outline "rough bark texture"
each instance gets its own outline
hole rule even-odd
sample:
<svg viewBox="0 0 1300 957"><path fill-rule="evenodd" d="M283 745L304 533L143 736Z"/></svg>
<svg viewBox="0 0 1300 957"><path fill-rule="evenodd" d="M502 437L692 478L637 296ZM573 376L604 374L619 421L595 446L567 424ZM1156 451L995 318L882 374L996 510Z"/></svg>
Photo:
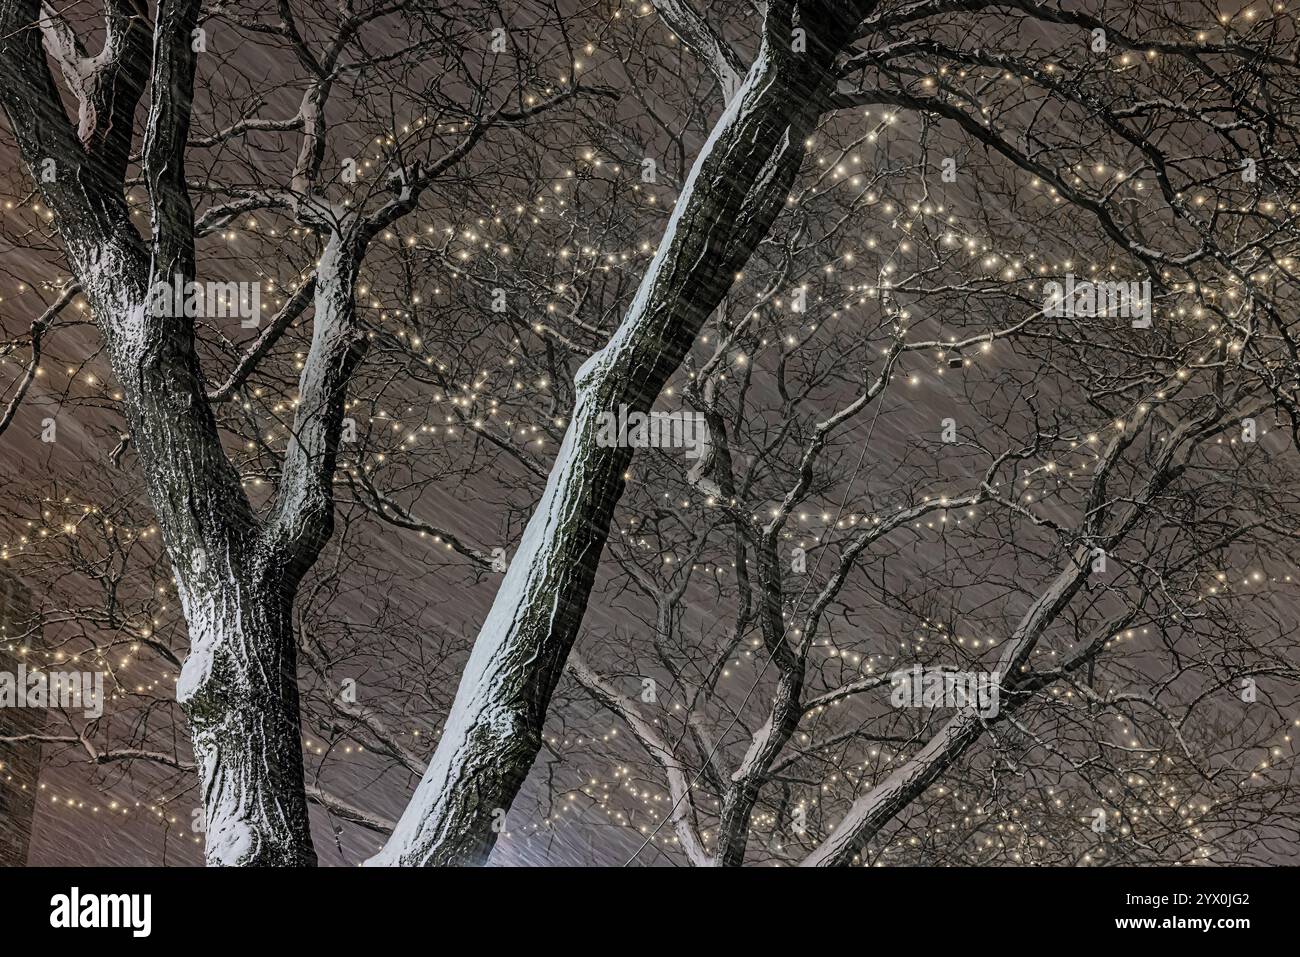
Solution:
<svg viewBox="0 0 1300 957"><path fill-rule="evenodd" d="M209 864L314 865L305 797L291 610L292 590L286 596L281 590L279 571L255 555L247 566L219 571L224 582L186 590L185 604L192 648L182 671L177 695L189 719L195 756L200 770L206 825L206 853Z"/></svg>
<svg viewBox="0 0 1300 957"><path fill-rule="evenodd" d="M183 153L188 134L194 67L190 35L198 16L198 0L160 4L154 38L151 102L143 147L143 163L153 209L153 235L147 245L129 223L121 178L132 132L130 123L110 127L99 138L126 137L113 147L77 136L69 125L43 56L37 0L0 0L0 65L11 78L0 95L24 159L35 172L44 157L54 157L59 171L53 182L34 176L56 218L69 266L80 283L106 341L115 376L123 389L123 408L176 577L189 628L191 649L178 683L178 698L190 720L196 760L200 767L207 828L207 859L210 864L314 864L304 784L290 606L312 545L322 540L318 510L301 521L284 521L298 536L268 537L243 492L238 473L224 453L199 364L191 320L150 314L148 292L154 282L194 279L193 211L185 187ZM131 115L149 76L149 60L108 58L100 79L134 102L115 102L112 116ZM148 32L147 22L138 16L122 30Z"/></svg>
<svg viewBox="0 0 1300 957"><path fill-rule="evenodd" d="M692 342L782 208L803 157L803 142L834 90L830 69L837 50L862 12L856 4L772 4L759 55L695 162L658 250L623 321L609 343L587 361L575 376L576 406L545 489L476 642L434 757L390 840L370 865L478 864L485 861L498 835L493 825L510 806L538 752L546 709L581 622L614 509L622 493L631 449L601 447L595 442L600 414L625 404L633 410L647 411L680 363ZM792 52L792 33L799 25L808 32L806 51Z"/></svg>

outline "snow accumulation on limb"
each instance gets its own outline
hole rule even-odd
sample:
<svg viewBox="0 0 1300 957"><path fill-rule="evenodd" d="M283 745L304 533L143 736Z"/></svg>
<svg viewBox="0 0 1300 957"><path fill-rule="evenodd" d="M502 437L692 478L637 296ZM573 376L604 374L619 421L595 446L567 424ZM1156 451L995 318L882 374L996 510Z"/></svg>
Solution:
<svg viewBox="0 0 1300 957"><path fill-rule="evenodd" d="M240 476L224 453L200 370L193 323L184 317L158 316L149 307L149 290L156 279L191 281L194 275L194 217L184 173L195 67L191 36L199 14L199 0L164 0L158 7L150 57L148 17L114 0L108 4L105 52L95 59L87 87L71 91L81 105L80 130L70 125L41 47L40 0L3 0L0 4L0 72L13 81L0 85L0 97L24 159L34 171L49 158L61 172L52 177L35 176L62 237L69 266L80 284L104 337L123 394L122 405L173 568L189 631L190 651L178 679L177 698L188 715L207 817L207 859L216 864L314 864L304 792L293 638L280 568L256 542L258 520L241 486ZM152 79L141 159L154 217L148 243L137 235L124 201L124 178L132 143L134 110ZM66 53L67 26L55 24L47 34L57 53Z"/></svg>
<svg viewBox="0 0 1300 957"><path fill-rule="evenodd" d="M713 29L688 0L654 0L654 6L664 21L688 48L696 53L715 76L721 89L724 103L729 103L741 86L745 72L744 66L734 49L719 32Z"/></svg>
<svg viewBox="0 0 1300 957"><path fill-rule="evenodd" d="M682 847L694 866L711 866L714 858L706 851L692 820L694 806L687 769L676 757L672 746L640 712L634 702L618 692L603 678L596 674L578 654L571 653L567 667L571 674L604 706L628 725L639 742L663 770L668 780L671 800L670 819Z"/></svg>
<svg viewBox="0 0 1300 957"><path fill-rule="evenodd" d="M621 405L647 411L678 367L709 313L715 308L784 205L803 158L804 141L834 91L833 61L850 27L870 4L820 3L799 6L787 3L770 7L762 47L741 88L728 105L694 163L656 253L621 324L607 345L589 358L575 375L576 405L545 489L478 637L431 763L389 842L369 863L373 865L477 864L485 861L497 838L495 824L507 811L538 752L546 709L580 625L632 450L602 447L594 441L602 414ZM791 37L797 23L809 33L806 52L792 53Z"/></svg>

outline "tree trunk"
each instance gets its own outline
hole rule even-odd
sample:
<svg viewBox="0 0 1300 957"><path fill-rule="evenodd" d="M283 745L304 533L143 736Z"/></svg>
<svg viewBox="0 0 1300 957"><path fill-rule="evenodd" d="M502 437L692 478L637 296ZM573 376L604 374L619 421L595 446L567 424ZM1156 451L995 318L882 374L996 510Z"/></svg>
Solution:
<svg viewBox="0 0 1300 957"><path fill-rule="evenodd" d="M209 865L311 866L317 863L310 836L300 736L299 707L291 612L293 589L281 590L273 574L261 569L241 575L224 572L225 584L183 597L192 647L182 669L176 695L189 720L193 747L201 778L206 834L206 858Z"/></svg>
<svg viewBox="0 0 1300 957"><path fill-rule="evenodd" d="M55 218L69 266L80 283L104 337L123 396L122 408L148 486L189 626L191 648L178 684L178 698L191 719L195 756L201 767L210 864L314 864L306 806L291 611L298 584L332 530L331 481L347 378L365 350L350 298L360 249L331 240L318 273L313 346L300 386L301 402L272 520L264 525L243 492L241 475L225 454L200 366L192 317L152 314L150 292L155 283L186 283L195 279L194 216L185 173L196 60L191 34L199 21L200 0L160 0L151 24L146 6L113 4L95 82L110 84L112 109L104 112L79 83L72 91L82 102L82 137L71 127L50 72L38 25L45 18L38 0L0 0L0 98L22 155ZM124 198L124 175L135 143L133 117L146 85L151 97L139 158L151 205L151 234L147 243L137 234ZM41 175L51 159L58 175Z"/></svg>
<svg viewBox="0 0 1300 957"><path fill-rule="evenodd" d="M608 344L585 363L575 376L576 406L544 492L476 642L433 759L389 842L369 863L373 865L480 864L489 856L504 816L537 755L547 706L580 626L615 506L623 491L631 449L596 444L600 415L626 405L635 412L649 409L692 344L705 318L716 307L783 207L804 155L804 141L823 109L833 84L827 68L834 54L828 42L813 42L807 55L791 56L788 29L783 38L770 32L743 86L728 106L694 164L655 257L624 320Z"/></svg>
<svg viewBox="0 0 1300 957"><path fill-rule="evenodd" d="M288 560L285 549L274 548L242 490L239 476L221 449L193 344L193 325L180 318L151 316L130 253L103 250L98 271L82 268L83 283L99 323L115 330L108 338L115 375L123 383L124 408L173 569L189 632L190 649L177 686L177 699L189 717L195 760L199 764L206 826L206 859L210 865L314 865L305 792L291 609L304 564Z"/></svg>

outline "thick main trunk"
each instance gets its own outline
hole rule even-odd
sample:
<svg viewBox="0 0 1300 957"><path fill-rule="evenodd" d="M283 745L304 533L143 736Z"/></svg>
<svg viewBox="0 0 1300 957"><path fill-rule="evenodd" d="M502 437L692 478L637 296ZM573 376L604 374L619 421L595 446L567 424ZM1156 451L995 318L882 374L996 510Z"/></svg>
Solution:
<svg viewBox="0 0 1300 957"><path fill-rule="evenodd" d="M191 651L184 664L176 694L189 719L195 757L200 769L206 831L206 858L209 865L315 865L316 859L310 836L300 735L298 691L291 619L292 594L283 592L274 580L242 581L232 574L226 582L182 595L190 630Z"/></svg>
<svg viewBox="0 0 1300 957"><path fill-rule="evenodd" d="M177 698L189 718L195 758L199 766L206 825L206 859L212 865L304 865L316 863L307 814L296 679L296 653L290 613L302 569L267 544L264 530L243 493L238 474L222 451L192 342L193 326L183 319L149 314L139 260L127 249L100 248L95 268L82 268L79 273L100 324L112 330L109 340L115 374L123 384L124 409L174 572L189 631L190 648L177 687Z"/></svg>
<svg viewBox="0 0 1300 957"><path fill-rule="evenodd" d="M765 44L740 91L727 108L693 166L658 251L622 324L606 347L589 359L576 375L577 404L546 487L477 640L435 754L389 843L368 863L376 865L478 864L490 854L503 818L537 755L547 706L581 622L615 506L622 493L632 450L596 444L600 415L620 407L648 410L682 360L708 314L715 308L783 206L802 159L804 141L820 112L830 86L825 59L792 57Z"/></svg>
<svg viewBox="0 0 1300 957"><path fill-rule="evenodd" d="M112 86L108 115L100 116L101 101L87 99L82 107L97 114L84 143L69 124L42 49L40 0L0 0L0 98L18 144L63 236L67 260L92 306L123 390L122 408L146 480L189 624L191 648L177 691L191 719L196 757L201 765L208 824L208 860L220 864L302 864L314 862L306 811L290 610L298 582L329 533L329 495L301 493L302 477L281 498L297 506L278 509L274 534L267 534L243 492L240 475L224 452L201 372L192 319L154 315L147 306L152 283L195 279L193 207L186 186L185 163L196 58L190 37L199 17L200 0L159 3L151 32L146 8L111 13L102 81ZM343 327L345 359L312 353L342 375L322 380L338 389L325 397L307 393L317 380L305 374L303 399L314 419L297 423L305 437L299 459L332 468L342 387L359 354ZM151 240L140 240L125 202L123 176L134 140L131 119L147 79L152 94L140 160L152 207ZM57 176L41 176L46 160L54 160ZM152 55L145 47L152 31Z"/></svg>

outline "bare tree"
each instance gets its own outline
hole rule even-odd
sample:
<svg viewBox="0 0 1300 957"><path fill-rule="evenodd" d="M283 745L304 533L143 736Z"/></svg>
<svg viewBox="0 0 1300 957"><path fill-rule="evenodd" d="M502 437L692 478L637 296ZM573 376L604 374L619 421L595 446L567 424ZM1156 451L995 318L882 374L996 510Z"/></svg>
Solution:
<svg viewBox="0 0 1300 957"><path fill-rule="evenodd" d="M1260 862L1293 852L1294 650L1290 647L1296 412L1294 30L1284 15L1221 22L1192 3L1076 12L1041 3L783 3L696 8L675 0L636 10L540 12L533 26L490 12L401 10L413 46L380 54L361 23L331 61L299 13L273 21L222 6L212 16L291 53L305 94L285 120L257 86L211 74L213 133L186 134L197 221L176 233L214 240L254 212L267 260L280 263L276 317L250 342L236 344L207 329L184 362L220 362L230 373L176 408L207 408L238 511L204 493L221 547L159 521L187 616L190 652L180 682L201 768L208 748L189 682L207 659L188 549L274 573L277 647L285 748L306 737L307 775L266 785L321 807L340 859L384 864L483 863L500 841L496 859L717 864ZM157 610L169 597L164 557L117 534L142 520L126 506L85 523L97 546L55 535L22 544L28 574L56 584L44 612L48 648L142 646L163 678L185 658L185 628ZM126 728L71 720L45 737L48 750L128 772L178 800L194 760L164 739L181 718L140 690L116 706L139 717ZM54 284L19 329L6 426L36 402L72 407L79 390L39 395L38 362L73 325L74 287ZM366 136L363 197L325 180L323 105L345 90L385 132ZM610 417L678 406L708 426L700 456L601 436ZM914 672L966 675L1000 695L997 707L894 702ZM80 505L6 502L5 528L57 530ZM222 142L293 143L291 169L224 157ZM157 438L132 438L156 502L163 490L153 468L173 420L147 411ZM437 216L404 231L385 218L418 192ZM417 61L437 50L455 76L431 93ZM1075 283L1112 301L1064 310L1060 290ZM241 730L228 738L236 767L259 753ZM171 477L163 500L189 509L189 486ZM377 83L402 91L412 109L384 107ZM210 835L210 860L250 861ZM139 387L175 397L176 373ZM312 304L311 343L294 330ZM103 310L74 264L98 323ZM251 255L213 248L214 264ZM52 26L50 51L73 42ZM167 208L165 181L148 207Z"/></svg>
<svg viewBox="0 0 1300 957"><path fill-rule="evenodd" d="M218 7L203 19L199 2L162 3L152 21L144 8L112 3L105 8L103 51L91 58L60 13L23 0L0 9L0 59L8 76L4 104L20 149L56 220L69 267L84 291L111 355L134 450L144 470L189 623L190 648L176 693L186 709L206 802L208 858L213 863L310 864L314 859L304 798L292 606L297 587L332 532L333 486L347 387L368 343L357 316L355 293L360 265L373 239L417 206L422 193L466 156L493 126L518 123L573 95L573 86L524 103L527 70L502 80L465 69L467 106L450 125L426 120L392 129L383 143L374 185L355 198L329 198L352 178L324 171L329 128L325 114L341 84L391 71L405 83L420 85L417 62L426 73L458 58L456 49L434 31L447 12L387 6L324 13L329 39L314 44L302 36L293 9L282 4L274 18ZM314 270L237 365L230 380L210 394L200 364L194 322L156 307L159 284L186 289L196 278L196 240L253 210L283 216L317 241ZM290 431L272 502L255 506L221 442L212 402L229 397L310 298L313 335L300 375ZM191 136L196 70L211 22L270 38L302 67L304 92L296 113L288 118L247 115L208 137ZM261 188L204 186L217 196L197 216L189 172L191 147L218 149L263 131L295 133L298 156L281 184ZM134 109L147 88L151 96L138 156L150 222L149 239L141 239L132 224L127 175L135 146ZM413 31L395 70L392 53L370 54L367 35L400 18ZM78 124L69 122L46 62L47 52L59 66L77 107ZM436 99L421 105L435 111L447 105Z"/></svg>

